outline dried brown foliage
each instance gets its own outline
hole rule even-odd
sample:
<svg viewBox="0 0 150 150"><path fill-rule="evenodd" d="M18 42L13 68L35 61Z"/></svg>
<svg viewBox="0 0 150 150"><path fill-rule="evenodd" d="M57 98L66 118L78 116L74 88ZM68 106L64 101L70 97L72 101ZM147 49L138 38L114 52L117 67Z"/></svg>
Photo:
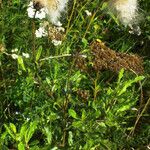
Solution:
<svg viewBox="0 0 150 150"><path fill-rule="evenodd" d="M75 63L75 67L79 68L81 71L86 71L87 69L87 62L85 58L81 55L80 54L76 54L74 57L75 61L74 65Z"/></svg>
<svg viewBox="0 0 150 150"><path fill-rule="evenodd" d="M136 73L137 74L142 74L144 71L143 66L143 62L142 58L137 55L123 53L119 52L114 52L116 51L112 50L106 46L103 42L99 41L95 41L91 43L91 50L94 57L93 60L93 66L96 71L101 70L110 70L114 72L119 72L123 67L126 70L132 71Z"/></svg>
<svg viewBox="0 0 150 150"><path fill-rule="evenodd" d="M88 100L90 96L89 90L85 90L79 89L77 91L77 95L84 100L85 103L87 99Z"/></svg>

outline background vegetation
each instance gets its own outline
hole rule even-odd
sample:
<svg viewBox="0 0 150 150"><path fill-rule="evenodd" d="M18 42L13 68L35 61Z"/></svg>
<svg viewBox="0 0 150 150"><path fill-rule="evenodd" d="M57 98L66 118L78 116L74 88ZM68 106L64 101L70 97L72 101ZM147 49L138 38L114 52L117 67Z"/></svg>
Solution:
<svg viewBox="0 0 150 150"><path fill-rule="evenodd" d="M27 11L28 1L14 0L3 0L0 5L0 68L0 145L0 149L4 150L11 149L17 149L21 150L28 149L39 150L80 149L86 150L125 149L140 149L138 150L150 149L150 112L149 108L150 94L150 11L150 1L144 0L139 1L141 10L139 10L143 16L140 26L142 32L139 36L129 33L130 28L126 28L116 21L112 14L108 14L106 3L96 0L91 1L87 0L70 2L69 13L63 15L61 19L66 30L63 36L63 40L62 44L58 46L54 46L49 37L35 38L34 33L39 26L41 20L28 18ZM91 52L91 45L95 40L103 45L105 41L106 49L110 48L120 53L137 54L143 58L144 73L137 75L137 73L123 69L119 70L111 69L94 69L94 57ZM89 17L85 12L86 9L93 14Z"/></svg>

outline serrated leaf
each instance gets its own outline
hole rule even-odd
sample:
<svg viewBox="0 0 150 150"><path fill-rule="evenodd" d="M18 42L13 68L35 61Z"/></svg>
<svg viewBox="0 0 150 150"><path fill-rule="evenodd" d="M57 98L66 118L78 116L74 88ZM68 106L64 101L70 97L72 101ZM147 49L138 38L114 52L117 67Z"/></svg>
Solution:
<svg viewBox="0 0 150 150"><path fill-rule="evenodd" d="M78 119L77 116L76 112L72 109L69 109L69 115L75 119Z"/></svg>
<svg viewBox="0 0 150 150"><path fill-rule="evenodd" d="M41 55L43 48L42 50L42 46L40 46L37 52L36 57L36 63L38 61Z"/></svg>
<svg viewBox="0 0 150 150"><path fill-rule="evenodd" d="M21 56L18 56L18 63L22 70L26 71L26 69L24 63L24 62Z"/></svg>
<svg viewBox="0 0 150 150"><path fill-rule="evenodd" d="M142 80L144 79L144 76L140 76L136 77L134 80L130 80L125 82L123 87L120 91L118 95L120 96L121 95L125 92L126 92L127 88L131 86L132 84Z"/></svg>

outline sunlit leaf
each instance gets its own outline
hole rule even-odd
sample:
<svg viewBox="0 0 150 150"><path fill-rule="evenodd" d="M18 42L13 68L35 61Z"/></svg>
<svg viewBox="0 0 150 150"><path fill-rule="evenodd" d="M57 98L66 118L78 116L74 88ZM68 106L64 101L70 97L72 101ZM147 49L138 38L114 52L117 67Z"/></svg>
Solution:
<svg viewBox="0 0 150 150"><path fill-rule="evenodd" d="M73 135L72 131L69 131L68 140L69 147L70 146L74 145L73 144Z"/></svg>
<svg viewBox="0 0 150 150"><path fill-rule="evenodd" d="M52 132L48 127L44 127L45 132L47 139L48 144L51 144L52 140Z"/></svg>
<svg viewBox="0 0 150 150"><path fill-rule="evenodd" d="M10 127L12 131L16 134L17 130L16 132L16 126L12 123L10 123Z"/></svg>
<svg viewBox="0 0 150 150"><path fill-rule="evenodd" d="M21 141L18 145L18 150L25 150L25 147L23 143Z"/></svg>
<svg viewBox="0 0 150 150"><path fill-rule="evenodd" d="M21 56L18 56L18 63L22 70L26 71L26 69L24 63L24 62Z"/></svg>
<svg viewBox="0 0 150 150"><path fill-rule="evenodd" d="M6 129L6 130L10 136L14 139L15 139L15 135L11 129L12 128L8 127L5 123L4 126Z"/></svg>
<svg viewBox="0 0 150 150"><path fill-rule="evenodd" d="M38 49L36 56L36 63L38 61L41 55L43 48L42 50L42 46L41 45Z"/></svg>
<svg viewBox="0 0 150 150"><path fill-rule="evenodd" d="M78 118L76 113L73 109L69 109L69 115L75 119L77 119Z"/></svg>

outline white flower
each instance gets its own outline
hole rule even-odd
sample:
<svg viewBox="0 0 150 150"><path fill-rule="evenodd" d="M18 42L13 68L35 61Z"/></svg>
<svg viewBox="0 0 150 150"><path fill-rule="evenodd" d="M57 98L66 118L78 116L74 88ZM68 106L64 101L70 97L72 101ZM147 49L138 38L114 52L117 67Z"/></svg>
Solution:
<svg viewBox="0 0 150 150"><path fill-rule="evenodd" d="M26 57L24 58L29 58L31 56L27 53L22 53L22 56Z"/></svg>
<svg viewBox="0 0 150 150"><path fill-rule="evenodd" d="M36 12L35 18L37 18L41 19L46 18L46 10L47 9L43 8L42 9Z"/></svg>
<svg viewBox="0 0 150 150"><path fill-rule="evenodd" d="M35 33L37 38L41 38L42 37L47 36L47 33L44 27L40 27L38 30L37 29Z"/></svg>
<svg viewBox="0 0 150 150"><path fill-rule="evenodd" d="M29 4L27 9L28 15L30 18L34 18L34 15L36 19L37 18L42 19L46 17L47 10L44 8L40 9L42 10L36 11L36 10L33 5L33 2L29 2L31 3ZM36 14L35 15L35 13L36 13Z"/></svg>
<svg viewBox="0 0 150 150"><path fill-rule="evenodd" d="M14 54L11 55L13 59L18 59L18 55Z"/></svg>
<svg viewBox="0 0 150 150"><path fill-rule="evenodd" d="M63 42L55 39L53 40L52 41L52 42L54 45L55 46L61 45L62 43Z"/></svg>
<svg viewBox="0 0 150 150"><path fill-rule="evenodd" d="M12 53L17 52L18 52L18 49L16 48L11 50Z"/></svg>
<svg viewBox="0 0 150 150"><path fill-rule="evenodd" d="M18 115L20 113L16 111L15 114Z"/></svg>
<svg viewBox="0 0 150 150"><path fill-rule="evenodd" d="M52 23L55 23L53 24L59 27L63 26L61 25L63 24L59 21L55 22Z"/></svg>
<svg viewBox="0 0 150 150"><path fill-rule="evenodd" d="M60 33L60 31L65 32L65 29L62 27L57 27L57 29Z"/></svg>
<svg viewBox="0 0 150 150"><path fill-rule="evenodd" d="M33 3L34 2L30 2L27 9L28 15L30 18L33 18L35 14L36 10L35 8L34 10Z"/></svg>
<svg viewBox="0 0 150 150"><path fill-rule="evenodd" d="M85 10L85 12L87 16L91 16L93 14L87 10Z"/></svg>
<svg viewBox="0 0 150 150"><path fill-rule="evenodd" d="M141 31L140 27L138 26L134 27L130 26L131 31L130 29L129 32L131 34L135 34L139 36L140 36L142 32Z"/></svg>
<svg viewBox="0 0 150 150"><path fill-rule="evenodd" d="M33 7L33 2L31 0L28 6L29 7Z"/></svg>

